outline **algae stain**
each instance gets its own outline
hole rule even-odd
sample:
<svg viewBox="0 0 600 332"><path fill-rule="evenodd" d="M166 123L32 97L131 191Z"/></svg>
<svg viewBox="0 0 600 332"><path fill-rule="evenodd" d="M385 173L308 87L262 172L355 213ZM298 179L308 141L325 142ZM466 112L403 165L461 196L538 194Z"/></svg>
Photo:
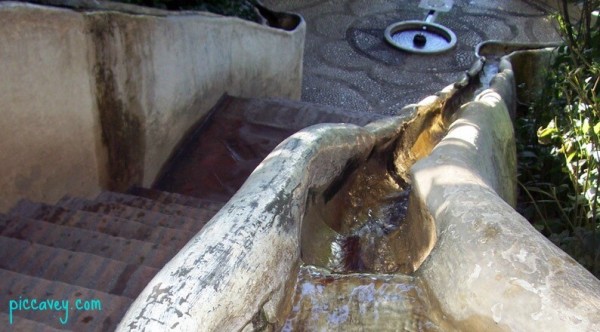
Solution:
<svg viewBox="0 0 600 332"><path fill-rule="evenodd" d="M109 22L102 17L89 18L90 30L95 48L95 58L94 71L96 90L96 101L98 109L101 128L101 139L107 151L106 165L108 176L105 185L109 190L123 191L134 185L140 185L143 178L143 165L145 145L143 126L143 119L138 115L134 114L136 110L135 98L128 98L129 102L124 102L121 90L126 90L130 87L119 84L115 70L119 59L115 59L113 54L119 54L115 49L118 45L115 29L118 29L113 22Z"/></svg>

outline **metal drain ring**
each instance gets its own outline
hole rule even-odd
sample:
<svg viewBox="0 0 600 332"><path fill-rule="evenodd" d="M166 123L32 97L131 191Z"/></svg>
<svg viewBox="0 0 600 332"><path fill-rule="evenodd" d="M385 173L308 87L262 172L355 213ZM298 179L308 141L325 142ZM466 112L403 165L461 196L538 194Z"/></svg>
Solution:
<svg viewBox="0 0 600 332"><path fill-rule="evenodd" d="M384 33L385 40L396 48L412 53L431 54L435 54L445 52L456 46L457 40L455 33L444 26L439 24L429 22L414 20L409 21L403 21L394 23L387 27ZM448 41L448 45L444 47L432 50L406 47L395 42L392 36L396 33L401 31L420 30L424 28L425 27L428 32L436 34L442 37Z"/></svg>

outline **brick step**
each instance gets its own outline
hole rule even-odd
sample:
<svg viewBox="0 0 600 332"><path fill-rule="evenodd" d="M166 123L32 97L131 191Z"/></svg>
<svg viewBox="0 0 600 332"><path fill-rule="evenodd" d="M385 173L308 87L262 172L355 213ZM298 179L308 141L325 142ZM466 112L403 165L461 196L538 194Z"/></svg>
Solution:
<svg viewBox="0 0 600 332"><path fill-rule="evenodd" d="M129 194L154 200L164 204L175 204L189 206L194 208L205 209L217 212L224 206L226 202L225 200L221 201L214 200L202 199L184 195L152 189L140 187L132 187L128 192Z"/></svg>
<svg viewBox="0 0 600 332"><path fill-rule="evenodd" d="M119 295L135 299L159 269L142 265L130 264L87 253L75 252L46 246L22 240L0 236L0 268L11 271L49 280L53 280L105 292L110 294Z"/></svg>
<svg viewBox="0 0 600 332"><path fill-rule="evenodd" d="M269 143L275 139L281 141L288 137L297 131L297 130L285 127L281 127L273 126L267 123L262 123L255 121L246 119L237 113L226 116L228 123L217 122L213 125L222 125L227 126L232 124L239 127L238 137L230 136L230 138L237 138L237 141L243 142L247 140L250 141L262 140Z"/></svg>
<svg viewBox="0 0 600 332"><path fill-rule="evenodd" d="M107 293L67 284L57 281L52 281L5 270L0 268L0 293L3 303L0 307L1 312L9 315L9 305L11 300L17 301L26 299L49 300L67 300L69 305L68 319L64 325L58 320L65 317L65 310L56 311L13 310L13 325L17 319L25 319L37 322L42 322L47 326L57 329L64 329L78 331L113 331L133 301L127 297L112 295ZM87 304L101 304L101 310L77 310L76 304L82 305ZM82 301L77 304L77 300Z"/></svg>
<svg viewBox="0 0 600 332"><path fill-rule="evenodd" d="M315 124L322 123L350 123L363 126L371 122L385 117L380 114L371 112L352 111L347 109L313 103L276 98L248 98L225 96L221 104L221 110L215 113L216 116L221 116L230 119L235 118L239 118L249 123L284 129L290 131L294 132Z"/></svg>
<svg viewBox="0 0 600 332"><path fill-rule="evenodd" d="M210 112L210 116L196 126L184 140L167 163L154 188L165 191L174 192L199 198L228 201L242 185L253 171L275 147L285 139L299 130L320 123L337 123L342 122L363 125L385 117L378 114L362 112L349 113L347 110L321 105L277 99L265 99L241 98L224 95Z"/></svg>
<svg viewBox="0 0 600 332"><path fill-rule="evenodd" d="M155 200L150 199L143 197L120 193L110 192L105 191L98 195L94 201L104 203L117 203L140 209L143 209L173 216L181 216L194 219L196 223L200 223L203 225L213 217L216 212L210 210L186 206L173 203L169 204L164 204Z"/></svg>
<svg viewBox="0 0 600 332"><path fill-rule="evenodd" d="M141 264L156 268L162 268L178 251L178 247L160 245L150 242L122 238L84 229L55 224L45 221L25 218L16 216L11 217L0 214L0 235L28 241L52 247L94 254L104 257L125 262L131 264Z"/></svg>
<svg viewBox="0 0 600 332"><path fill-rule="evenodd" d="M239 138L239 131L246 131L251 130L243 128L251 125L238 121L220 121L214 121L183 149L181 153L187 157L173 161L172 166L168 167L169 171L162 175L157 184L157 189L176 192L205 199L212 199L228 201L247 179L250 174L274 147L290 133L278 135L269 139L261 136L251 140Z"/></svg>
<svg viewBox="0 0 600 332"><path fill-rule="evenodd" d="M153 227L139 222L117 217L90 212L74 210L40 203L36 203L26 200L21 200L9 213L9 215L41 220L65 226L81 228L106 234L117 237L140 240L177 248L181 248L196 233L183 230L157 226Z"/></svg>
<svg viewBox="0 0 600 332"><path fill-rule="evenodd" d="M152 227L160 226L195 233L201 229L204 224L196 222L194 219L183 216L175 216L162 213L134 207L118 203L113 203L97 202L81 198L65 196L55 205L72 210L79 210L113 216L133 221L139 222Z"/></svg>
<svg viewBox="0 0 600 332"><path fill-rule="evenodd" d="M261 161L281 142L295 132L281 129L274 129L261 125L249 123L245 123L240 119L233 119L226 124L219 122L214 124L213 130L223 131L227 130L229 126L236 125L239 127L238 132L239 137L235 136L224 137L218 141L222 146L223 151L235 162L242 162L248 160L253 160L258 159Z"/></svg>
<svg viewBox="0 0 600 332"><path fill-rule="evenodd" d="M12 324L11 322L11 318L8 313L0 312L0 326L2 326L4 331L33 331L48 332L69 331L64 329L59 329L48 326L45 324L24 318L16 316L14 313L12 316ZM5 305L8 306L9 299L5 299Z"/></svg>

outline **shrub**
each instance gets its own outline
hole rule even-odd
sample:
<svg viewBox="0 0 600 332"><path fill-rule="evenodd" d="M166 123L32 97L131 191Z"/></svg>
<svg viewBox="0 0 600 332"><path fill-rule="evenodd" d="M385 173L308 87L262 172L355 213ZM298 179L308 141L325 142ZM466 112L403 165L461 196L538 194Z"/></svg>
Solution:
<svg viewBox="0 0 600 332"><path fill-rule="evenodd" d="M549 70L546 88L542 96L529 110L528 114L517 122L520 182L527 204L520 204L521 212L543 233L597 276L600 276L600 170L600 29L598 22L592 23L592 9L597 8L600 1L583 1L581 15L575 24L571 21L567 0L562 0L562 10L556 17L564 43L558 50L554 66ZM537 137L538 142L533 141L530 137Z"/></svg>

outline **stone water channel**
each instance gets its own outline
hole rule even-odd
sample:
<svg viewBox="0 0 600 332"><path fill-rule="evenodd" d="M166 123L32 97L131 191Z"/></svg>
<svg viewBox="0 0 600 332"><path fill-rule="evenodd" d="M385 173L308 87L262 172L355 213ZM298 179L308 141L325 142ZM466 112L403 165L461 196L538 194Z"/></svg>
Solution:
<svg viewBox="0 0 600 332"><path fill-rule="evenodd" d="M340 177L324 188L314 190L309 195L301 236L301 265L298 272L291 310L282 331L323 331L328 330L351 331L365 330L382 331L447 331L460 329L441 310L436 298L431 294L425 281L412 275L424 257L418 257L424 246L433 245L435 235L420 229L418 212L409 211L410 181L407 173L414 162L428 154L444 135L457 108L489 84L491 77L497 73L498 60L486 61L481 57L466 74L463 80L449 87L452 92L443 95L441 111L433 114L427 129L421 133L408 153L398 151L396 145L372 153L367 162L360 165L349 163ZM414 236L428 238L424 241L415 241Z"/></svg>
<svg viewBox="0 0 600 332"><path fill-rule="evenodd" d="M362 330L366 329L380 331L429 331L448 330L448 320L439 309L435 299L430 296L426 284L421 280L410 275L413 270L409 236L407 216L410 187L403 179L391 174L380 155L359 167L341 183L334 183L322 192L311 194L302 232L301 247L303 264L298 274L291 312L282 331Z"/></svg>
<svg viewBox="0 0 600 332"><path fill-rule="evenodd" d="M402 170L408 170L416 160L428 154L443 136L459 105L487 87L497 73L501 57L513 51L554 46L556 44L542 44L538 45L485 42L476 47L478 59L462 80L452 86L457 90L443 101L443 113L436 115L433 126L425 134L428 138L414 144L420 150L399 169L394 164L394 151L385 150L373 156L363 165L348 165L346 172L326 188L311 193L303 226L301 242L302 263L298 273L291 311L281 331L323 331L327 330L350 331L368 330L379 331L443 331L460 330L465 327L443 313L438 302L423 279L412 275L415 270L415 259L411 250L412 226L419 227L410 218L409 209L410 185L409 180Z"/></svg>
<svg viewBox="0 0 600 332"><path fill-rule="evenodd" d="M361 330L367 329L381 331L393 330L420 331L448 330L447 322L422 280L411 276L411 255L406 236L408 201L410 186L400 179L395 179L386 168L380 157L357 168L341 185L335 184L321 194L312 192L302 234L302 259L305 264L300 267L291 312L284 325L282 331ZM340 190L332 195L332 189Z"/></svg>

